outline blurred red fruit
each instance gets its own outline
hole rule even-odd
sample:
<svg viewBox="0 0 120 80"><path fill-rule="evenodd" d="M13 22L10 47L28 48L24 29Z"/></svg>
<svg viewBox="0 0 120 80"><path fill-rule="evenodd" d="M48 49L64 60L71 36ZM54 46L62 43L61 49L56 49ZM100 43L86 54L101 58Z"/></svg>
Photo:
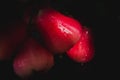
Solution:
<svg viewBox="0 0 120 80"><path fill-rule="evenodd" d="M20 21L17 22L16 20L16 22L8 24L7 23L8 28L7 26L3 31L0 32L0 60L10 59L9 58L11 57L12 53L15 49L24 39L26 35L26 26L28 26L24 23Z"/></svg>
<svg viewBox="0 0 120 80"><path fill-rule="evenodd" d="M39 71L49 70L54 64L54 60L53 55L48 52L46 51L48 50L46 50L39 45L39 43L38 43L33 39L29 39L24 45L24 46L20 51L20 52L14 60L14 65L13 63L14 70L16 74L22 77L27 76L29 76L32 72L32 70Z"/></svg>

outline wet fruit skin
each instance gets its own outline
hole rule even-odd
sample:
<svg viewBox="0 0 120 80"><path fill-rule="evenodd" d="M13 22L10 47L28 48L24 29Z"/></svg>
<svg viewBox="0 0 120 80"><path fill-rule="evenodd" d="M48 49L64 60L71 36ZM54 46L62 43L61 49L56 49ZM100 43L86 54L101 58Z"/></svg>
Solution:
<svg viewBox="0 0 120 80"><path fill-rule="evenodd" d="M35 25L36 23L37 29L38 29L40 33L43 37L42 37L46 47L48 48L48 50L54 53L62 53L66 52L66 50L70 49L80 38L81 37L82 27L80 23L76 20L70 17L66 16L61 13L60 13L57 11L50 8L49 9L47 8L48 9L43 9L40 11L39 12L38 16L36 16Z"/></svg>
<svg viewBox="0 0 120 80"><path fill-rule="evenodd" d="M85 63L90 61L92 59L94 55L94 48L93 39L90 29L87 28L86 27L83 31L82 37L81 38L71 49L67 51L67 55L73 60L77 62Z"/></svg>
<svg viewBox="0 0 120 80"><path fill-rule="evenodd" d="M44 40L45 46L46 48L53 53L63 53L67 51L67 55L73 60L77 62L85 63L89 61L93 58L94 52L94 48L90 31L86 28L83 29L82 25L76 20L70 17L64 15L60 13L59 12L49 8L45 9L42 9L39 13L34 19L34 16L32 22L34 23L35 21L35 28L36 26L40 33L40 38L42 34L42 36L43 42ZM49 70L54 64L53 54L50 53L36 42L34 39L29 39L25 44L21 50L20 50L19 54L15 57L13 65L14 70L17 75L23 77L23 76L30 75L32 72L32 70L39 71ZM23 21L27 24L21 23L16 23L15 21L15 25L9 25L14 27L7 32L6 34L5 32L5 36L0 39L0 59L4 59L9 57L13 54L11 54L22 40L25 38L26 30L25 28L29 22L30 17L29 13L29 10L28 10L25 15L25 19ZM16 27L17 25L17 29Z"/></svg>
<svg viewBox="0 0 120 80"><path fill-rule="evenodd" d="M30 76L32 72L32 70L38 71L42 71L49 70L54 64L54 60L53 55L48 52L47 50L42 47L32 38L30 39L26 42L25 43L23 47L20 51L19 53L14 60L13 67L16 74L21 77Z"/></svg>

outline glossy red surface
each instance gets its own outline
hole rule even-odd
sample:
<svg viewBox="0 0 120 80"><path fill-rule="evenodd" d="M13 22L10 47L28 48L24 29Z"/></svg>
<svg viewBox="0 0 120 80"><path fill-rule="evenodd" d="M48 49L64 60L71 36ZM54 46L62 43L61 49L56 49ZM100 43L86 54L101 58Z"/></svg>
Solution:
<svg viewBox="0 0 120 80"><path fill-rule="evenodd" d="M36 24L44 39L43 41L45 41L45 44L49 50L55 53L62 53L69 49L81 38L82 28L81 24L79 22L72 18L64 15L52 9L42 9L44 10L40 10L39 15L37 17Z"/></svg>
<svg viewBox="0 0 120 80"><path fill-rule="evenodd" d="M84 63L88 62L93 58L94 52L94 45L92 40L93 40L92 34L91 34L89 30L85 28L83 31L81 39L69 50L68 51L67 53L70 58L77 62Z"/></svg>

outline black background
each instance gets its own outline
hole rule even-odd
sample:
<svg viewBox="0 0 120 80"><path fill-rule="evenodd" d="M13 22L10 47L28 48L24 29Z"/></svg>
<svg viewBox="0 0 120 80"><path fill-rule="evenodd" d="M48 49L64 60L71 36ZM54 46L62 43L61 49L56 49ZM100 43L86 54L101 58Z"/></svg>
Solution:
<svg viewBox="0 0 120 80"><path fill-rule="evenodd" d="M120 25L119 5L119 3L114 1L96 0L97 1L85 0L53 0L49 1L49 0L48 1L52 7L61 12L68 15L73 16L73 17L81 22L83 26L86 26L91 28L93 32L94 36L95 50L95 55L92 61L83 65L80 64L75 62L70 59L65 55L63 55L63 58L59 58L57 55L55 58L55 66L47 73L42 74L37 72L36 72L27 80L69 80L67 79L76 80L96 79L94 80L102 79L100 80L111 78L112 80L116 80L116 79L118 76L117 72L119 71L119 65L118 67L119 61L119 55L118 57L119 51L118 53L119 50L117 46L120 46L118 45L119 39L119 29L118 29ZM46 3L45 1L35 0L32 3L32 0L29 1L25 3L20 3L19 1L15 0L3 0L5 1L0 1L1 6L0 9L0 23L1 21L0 25L8 24L6 23L17 18L21 18L22 12L24 11L24 7L29 6L27 5L37 4L35 3L42 5ZM12 60L8 61L1 61L0 64L0 80L21 80L13 71L12 64Z"/></svg>

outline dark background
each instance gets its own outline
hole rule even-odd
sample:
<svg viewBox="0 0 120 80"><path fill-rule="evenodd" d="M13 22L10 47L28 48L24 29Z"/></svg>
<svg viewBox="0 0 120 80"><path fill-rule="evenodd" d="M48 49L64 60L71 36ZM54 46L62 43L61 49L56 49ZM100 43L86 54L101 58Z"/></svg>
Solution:
<svg viewBox="0 0 120 80"><path fill-rule="evenodd" d="M116 80L117 76L118 78L119 66L119 50L117 46L120 46L118 45L119 41L119 29L118 29L120 25L119 2L111 1L99 0L93 1L89 0L54 0L48 1L50 0L46 1L49 2L52 7L61 12L67 15L73 16L73 17L81 22L83 26L86 26L91 28L93 32L94 36L95 50L95 55L92 61L83 65L82 65L71 60L65 55L63 55L63 58L59 58L57 55L55 58L55 66L47 73L42 74L37 72L33 73L33 75L27 80L66 80L70 79L75 80L86 80L90 79L90 80L94 79L96 80L101 79L101 80L105 79L109 79ZM3 0L5 1L0 1L0 25L8 24L7 23L7 22L20 18L22 16L24 9L26 6L36 4L43 5L47 2L40 0L34 0L34 2L31 0L27 2L23 3L16 0ZM17 76L14 74L12 67L12 60L10 61L1 61L0 64L0 80L22 80Z"/></svg>

